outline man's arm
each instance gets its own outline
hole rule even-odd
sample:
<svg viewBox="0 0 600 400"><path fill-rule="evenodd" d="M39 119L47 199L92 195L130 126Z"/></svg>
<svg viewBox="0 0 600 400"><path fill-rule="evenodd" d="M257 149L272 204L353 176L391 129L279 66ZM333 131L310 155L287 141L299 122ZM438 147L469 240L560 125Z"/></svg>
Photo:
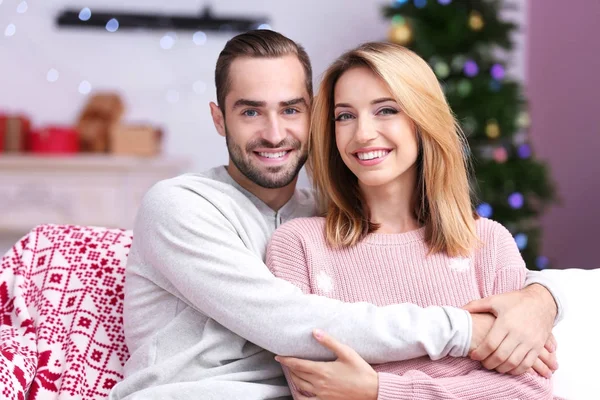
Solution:
<svg viewBox="0 0 600 400"><path fill-rule="evenodd" d="M164 183L157 185L145 196L136 221L133 238L138 252L142 254L145 267L159 272L158 284L198 310L204 313L235 333L276 354L316 359L332 359L332 354L317 343L311 336L313 328L324 329L350 345L369 362L378 363L407 359L428 355L434 359L449 355L466 357L471 339L471 318L466 311L448 307L433 307L423 308L409 304L395 305L379 308L367 303L350 304L314 295L306 295L289 282L275 278L260 258L247 248L232 225L213 204L187 188Z"/></svg>
<svg viewBox="0 0 600 400"><path fill-rule="evenodd" d="M540 271L534 271L528 270L525 283L525 289L529 290L532 294L541 298L543 302L547 305L547 309L551 311L555 311L554 325L555 325L562 320L564 313L564 308L563 295L554 281L545 275Z"/></svg>

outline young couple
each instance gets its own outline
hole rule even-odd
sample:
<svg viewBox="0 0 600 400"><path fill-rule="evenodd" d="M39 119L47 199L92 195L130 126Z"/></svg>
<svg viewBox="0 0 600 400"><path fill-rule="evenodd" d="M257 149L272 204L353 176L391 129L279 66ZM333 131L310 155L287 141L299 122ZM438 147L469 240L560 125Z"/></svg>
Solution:
<svg viewBox="0 0 600 400"><path fill-rule="evenodd" d="M557 367L551 328L561 314L560 299L541 274L527 271L509 231L493 221L477 217L471 204L465 141L431 69L422 59L402 47L381 43L366 44L341 56L325 73L313 105L311 63L302 47L276 32L261 30L238 35L227 43L216 65L217 104L210 105L215 128L226 139L230 163L201 174L188 174L156 184L145 196L134 227L134 239L126 271L124 320L126 340L131 356L125 367L125 378L111 390L111 399L283 399L291 396L281 365L296 399L552 399L551 374ZM307 160L317 194L295 188L298 172Z"/></svg>

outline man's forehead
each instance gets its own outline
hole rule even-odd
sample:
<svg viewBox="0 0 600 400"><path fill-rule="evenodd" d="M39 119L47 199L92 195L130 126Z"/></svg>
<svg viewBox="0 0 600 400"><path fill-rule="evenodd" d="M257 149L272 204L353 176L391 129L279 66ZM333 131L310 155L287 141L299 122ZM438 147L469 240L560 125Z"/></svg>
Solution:
<svg viewBox="0 0 600 400"><path fill-rule="evenodd" d="M248 100L270 104L278 104L300 98L304 98L308 102L305 73L297 57L292 55L276 58L250 58L246 57L234 60L229 71L229 91L227 97L227 102L230 107L240 100Z"/></svg>

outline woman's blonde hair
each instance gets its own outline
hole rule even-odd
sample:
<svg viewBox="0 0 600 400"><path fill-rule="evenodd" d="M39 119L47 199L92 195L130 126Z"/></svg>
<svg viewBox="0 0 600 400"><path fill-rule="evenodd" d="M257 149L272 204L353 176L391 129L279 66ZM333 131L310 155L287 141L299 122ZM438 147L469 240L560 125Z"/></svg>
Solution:
<svg viewBox="0 0 600 400"><path fill-rule="evenodd" d="M425 237L432 253L445 252L451 256L468 256L478 241L475 226L476 214L473 209L469 180L470 166L467 142L449 107L436 76L426 62L413 52L401 46L389 43L376 42L364 44L342 55L325 71L314 105L311 126L309 172L317 192L321 211L326 214L326 236L329 243L335 247L352 246L379 227L370 221L368 207L360 191L357 178L343 162L335 142L334 99L334 88L340 76L351 68L366 67L385 82L404 113L412 120L415 127L419 145L419 154L417 162L417 185L415 193L414 212L419 222L425 226Z"/></svg>

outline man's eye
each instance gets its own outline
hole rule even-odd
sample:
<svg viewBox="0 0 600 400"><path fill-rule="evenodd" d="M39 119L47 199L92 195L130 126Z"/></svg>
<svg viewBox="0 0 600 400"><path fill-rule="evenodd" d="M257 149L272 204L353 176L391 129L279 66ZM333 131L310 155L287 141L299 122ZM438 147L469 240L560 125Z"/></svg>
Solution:
<svg viewBox="0 0 600 400"><path fill-rule="evenodd" d="M245 110L243 113L243 115L250 117L254 117L258 115L258 112L255 110Z"/></svg>
<svg viewBox="0 0 600 400"><path fill-rule="evenodd" d="M298 113L298 110L293 108L288 108L284 110L284 114L291 115Z"/></svg>

